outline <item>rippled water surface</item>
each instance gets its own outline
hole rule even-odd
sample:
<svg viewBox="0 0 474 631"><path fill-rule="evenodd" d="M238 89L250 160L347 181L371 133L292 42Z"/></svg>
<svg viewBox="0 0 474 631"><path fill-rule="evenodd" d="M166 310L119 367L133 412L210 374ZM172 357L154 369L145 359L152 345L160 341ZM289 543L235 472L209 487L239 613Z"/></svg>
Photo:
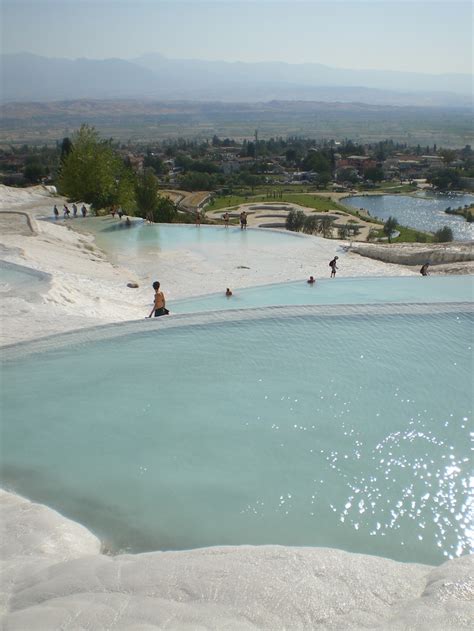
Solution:
<svg viewBox="0 0 474 631"><path fill-rule="evenodd" d="M275 284L234 290L232 297L227 297L224 292L168 302L168 306L174 313L187 313L284 305L362 304L387 303L423 303L472 301L474 297L474 277L469 275L462 276L394 277L351 278L318 279L314 285L309 285L305 279L297 282Z"/></svg>
<svg viewBox="0 0 474 631"><path fill-rule="evenodd" d="M35 500L44 502L93 529L112 547L134 550L176 549L219 544L270 543L326 546L433 564L468 551L471 546L472 498L469 444L472 409L472 316L466 312L437 314L435 305L428 305L423 315L364 315L363 305L359 315L291 316L161 329L155 321L136 335L73 346L6 362L3 367L2 484Z"/></svg>
<svg viewBox="0 0 474 631"><path fill-rule="evenodd" d="M463 216L449 215L444 212L447 207L456 208L474 203L474 195L459 195L455 196L441 195L432 196L419 194L419 196L387 195L378 195L356 196L344 198L343 203L356 208L363 208L369 211L372 216L385 220L394 215L400 224L427 232L434 232L447 225L452 229L455 240L471 241L474 237L474 224L466 222Z"/></svg>

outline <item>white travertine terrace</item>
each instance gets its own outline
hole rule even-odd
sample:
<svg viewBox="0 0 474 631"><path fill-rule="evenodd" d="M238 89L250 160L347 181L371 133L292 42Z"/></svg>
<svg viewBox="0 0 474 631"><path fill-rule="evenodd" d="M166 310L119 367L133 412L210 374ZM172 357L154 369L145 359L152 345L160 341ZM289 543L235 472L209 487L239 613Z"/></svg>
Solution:
<svg viewBox="0 0 474 631"><path fill-rule="evenodd" d="M473 556L451 560L437 568L330 549L259 546L220 547L174 552L151 552L137 555L121 554L113 557L102 553L100 541L87 529L52 510L5 491L0 491L0 606L4 631L106 630L149 631L153 629L300 630L358 629L447 631L472 628L474 617ZM125 285L134 275L112 265L94 245L92 238L50 223L36 222L33 234L24 215L15 214L17 228L0 236L0 256L7 262L28 267L48 276L48 287L35 296L9 292L3 299L1 342L8 344L101 324L122 322L116 332L133 332L140 323L123 321L142 318L151 296L149 286L132 293ZM235 270L235 287L302 278L319 266L327 273L327 256L342 244L315 239L313 251L288 257L286 252L277 252L249 275L247 270ZM172 284L175 298L215 291L227 285L221 269L204 276L201 267L185 251L176 258L189 265L183 270L177 269L175 256L164 260L161 269L168 286ZM0 219L10 222L12 211L27 212L29 217L51 214L52 205L63 201L39 187L23 190L0 187L0 199L10 218L3 215ZM357 276L410 274L414 271L349 254L342 254L346 275ZM48 347L49 339L24 344L29 351ZM83 334L92 338L98 331L92 329ZM166 326L179 325L179 315L174 325L171 318ZM230 318L215 313L214 318Z"/></svg>
<svg viewBox="0 0 474 631"><path fill-rule="evenodd" d="M217 547L175 552L153 552L133 555L123 554L113 557L100 553L100 542L89 531L52 510L6 492L0 492L3 627L6 631L105 630L198 629L273 630L333 629L444 630L472 628L474 587L472 556L449 561L436 569L425 565L401 563L373 556L354 554L328 548L298 548L274 546Z"/></svg>

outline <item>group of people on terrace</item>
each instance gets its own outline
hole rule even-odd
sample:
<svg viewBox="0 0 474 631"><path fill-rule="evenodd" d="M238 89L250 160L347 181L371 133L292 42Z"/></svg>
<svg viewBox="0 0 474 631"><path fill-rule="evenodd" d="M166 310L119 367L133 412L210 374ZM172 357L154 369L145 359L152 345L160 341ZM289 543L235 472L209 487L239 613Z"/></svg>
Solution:
<svg viewBox="0 0 474 631"><path fill-rule="evenodd" d="M247 211L242 211L239 216L240 227L242 231L247 229ZM221 216L224 223L225 228L229 228L230 219L230 215L227 211ZM201 226L202 216L200 210L197 210L195 214L195 226Z"/></svg>
<svg viewBox="0 0 474 631"><path fill-rule="evenodd" d="M71 212L67 204L64 204L62 212L65 220L71 217ZM78 207L74 202L72 205L72 213L74 218L78 216ZM60 213L56 205L54 205L53 212L55 219L58 219ZM84 218L87 216L87 207L83 204L81 208L81 213Z"/></svg>

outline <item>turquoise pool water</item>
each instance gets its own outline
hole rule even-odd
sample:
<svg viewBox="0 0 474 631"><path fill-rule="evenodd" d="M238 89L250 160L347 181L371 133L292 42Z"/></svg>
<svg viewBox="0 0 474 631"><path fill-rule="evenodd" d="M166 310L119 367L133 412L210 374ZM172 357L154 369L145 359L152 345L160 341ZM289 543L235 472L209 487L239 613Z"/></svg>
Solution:
<svg viewBox="0 0 474 631"><path fill-rule="evenodd" d="M239 312L220 315L221 320L190 316L145 321L98 330L96 339L72 335L56 339L57 347L24 356L10 354L2 369L3 384L2 484L52 507L93 529L114 549L176 549L218 544L269 543L328 546L431 564L468 551L472 544L472 497L469 441L472 410L472 311L467 305L429 305L416 307L397 306L288 308L243 318ZM29 353L35 344L21 347Z"/></svg>
<svg viewBox="0 0 474 631"><path fill-rule="evenodd" d="M95 236L98 245L108 251L133 256L151 250L155 252L165 252L178 249L187 249L208 255L212 254L213 249L219 249L226 248L230 257L235 251L248 248L273 247L295 243L295 239L302 239L301 235L278 231L269 231L253 229L241 230L237 227L229 227L205 225L198 227L182 224L146 224L140 221L134 222L131 227L127 227L125 223L111 218L88 218L75 220L74 227L92 232Z"/></svg>
<svg viewBox="0 0 474 631"><path fill-rule="evenodd" d="M39 295L46 292L49 287L51 278L49 274L41 272L22 266L0 260L0 294L3 298L12 297L26 297L31 301L39 298Z"/></svg>
<svg viewBox="0 0 474 631"><path fill-rule="evenodd" d="M315 285L308 285L306 280L295 282L240 289L234 289L232 297L227 298L223 292L169 302L168 306L173 313L186 313L285 305L352 304L367 304L393 302L400 303L414 302L419 303L453 302L472 301L474 296L474 280L472 276L456 276L347 278L328 279L318 280Z"/></svg>
<svg viewBox="0 0 474 631"><path fill-rule="evenodd" d="M343 199L343 203L352 207L367 209L372 216L385 220L394 215L400 224L427 232L434 232L447 225L452 229L455 240L471 241L474 237L474 224L466 222L462 216L446 214L444 211L447 207L456 208L474 203L474 195L462 195L456 196L420 194L416 196L390 195L372 195L348 197Z"/></svg>

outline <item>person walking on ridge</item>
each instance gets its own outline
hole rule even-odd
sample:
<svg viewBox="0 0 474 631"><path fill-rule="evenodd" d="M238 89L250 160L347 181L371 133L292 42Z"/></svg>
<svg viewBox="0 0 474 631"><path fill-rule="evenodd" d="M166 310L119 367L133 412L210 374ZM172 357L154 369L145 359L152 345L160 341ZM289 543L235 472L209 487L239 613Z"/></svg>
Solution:
<svg viewBox="0 0 474 631"><path fill-rule="evenodd" d="M338 256L335 256L329 263L330 268L331 266L331 271L330 278L334 278L336 275L336 270L338 270L338 268L336 262L338 260Z"/></svg>

